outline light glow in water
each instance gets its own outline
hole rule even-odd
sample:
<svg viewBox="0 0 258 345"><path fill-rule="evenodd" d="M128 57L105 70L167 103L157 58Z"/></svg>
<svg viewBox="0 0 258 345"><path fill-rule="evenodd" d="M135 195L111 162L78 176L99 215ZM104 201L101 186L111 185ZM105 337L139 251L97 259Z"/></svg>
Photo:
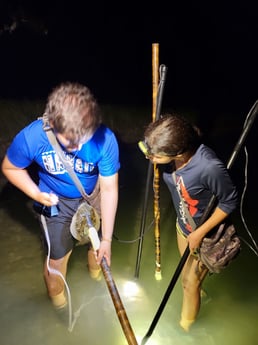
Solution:
<svg viewBox="0 0 258 345"><path fill-rule="evenodd" d="M124 283L123 290L125 296L128 297L128 298L137 296L140 292L140 289L136 282L128 281Z"/></svg>

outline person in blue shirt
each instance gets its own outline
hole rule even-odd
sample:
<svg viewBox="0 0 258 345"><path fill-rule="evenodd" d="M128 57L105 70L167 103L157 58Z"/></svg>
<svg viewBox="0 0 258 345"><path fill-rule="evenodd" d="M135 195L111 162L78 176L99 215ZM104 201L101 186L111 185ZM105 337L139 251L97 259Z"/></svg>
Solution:
<svg viewBox="0 0 258 345"><path fill-rule="evenodd" d="M163 172L163 178L170 191L177 217L176 223L178 247L181 257L189 245L190 254L184 266L182 274L183 300L181 314L180 325L185 331L189 331L199 312L201 297L201 287L208 270L198 259L196 255L203 239L211 230L226 219L236 208L238 203L237 192L225 166L218 158L212 149L202 143L199 129L183 117L176 114L166 114L156 121L149 124L144 133L144 141L139 145L149 160L155 164L167 164L168 169ZM210 216L198 227L198 223L212 196L216 196L217 204ZM188 218L192 218L197 226L195 232L192 227L193 223ZM185 211L185 207L182 202L186 205L189 213Z"/></svg>
<svg viewBox="0 0 258 345"><path fill-rule="evenodd" d="M75 82L65 82L54 88L48 98L43 118L37 119L24 128L16 135L8 149L2 163L2 171L9 181L34 201L35 207L39 213L44 215L47 228L47 236L44 230L44 244L49 244L46 248L46 259L44 269L44 277L49 297L56 308L66 307L67 301L63 278L55 271L60 272L65 279L68 261L77 240L71 235L70 226L74 215L82 200L82 195L75 185L48 139L44 127L43 119L47 120L61 147L67 161L72 167L82 184L89 199L93 194L97 196L94 206L101 216L101 240L99 249L97 253L90 249L88 253L88 266L92 278L98 279L101 272L99 264L104 256L110 266L111 263L111 244L118 200L119 147L114 133L101 122L101 116L99 107L95 98L89 89L85 86ZM29 167L36 162L38 169L38 182L29 174ZM40 215L42 230L44 226ZM49 256L47 251L50 247Z"/></svg>

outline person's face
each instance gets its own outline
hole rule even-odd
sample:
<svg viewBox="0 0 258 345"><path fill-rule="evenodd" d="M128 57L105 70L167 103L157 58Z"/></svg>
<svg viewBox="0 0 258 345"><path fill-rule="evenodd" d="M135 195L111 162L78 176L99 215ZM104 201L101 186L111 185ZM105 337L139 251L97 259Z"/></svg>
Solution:
<svg viewBox="0 0 258 345"><path fill-rule="evenodd" d="M151 154L153 155L147 155L146 158L150 160L153 164L167 164L174 160L174 157L170 156L161 155L155 154Z"/></svg>
<svg viewBox="0 0 258 345"><path fill-rule="evenodd" d="M77 151L81 149L82 145L86 143L89 139L88 137L84 137L77 143L70 141L72 140L67 139L65 135L64 134L56 133L55 134L58 140L65 149L69 152Z"/></svg>
<svg viewBox="0 0 258 345"><path fill-rule="evenodd" d="M176 156L167 155L163 153L157 154L152 153L152 151L148 144L147 145L146 141L140 141L138 144L138 145L140 149L143 153L145 155L146 159L148 159L154 164L167 164L174 160Z"/></svg>

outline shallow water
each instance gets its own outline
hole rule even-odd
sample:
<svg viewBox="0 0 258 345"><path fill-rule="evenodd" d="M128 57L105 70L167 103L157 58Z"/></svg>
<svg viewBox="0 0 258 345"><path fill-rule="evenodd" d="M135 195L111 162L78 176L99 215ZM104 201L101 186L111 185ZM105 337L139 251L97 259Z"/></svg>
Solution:
<svg viewBox="0 0 258 345"><path fill-rule="evenodd" d="M72 323L69 324L69 317L61 318L53 309L47 297L42 275L42 253L38 225L31 210L31 201L13 188L6 184L2 189L0 204L0 223L1 227L0 238L0 269L1 275L0 292L0 344L5 345L23 344L28 345L36 344L47 345L77 345L81 344L96 345L102 344L111 345L124 345L128 344L106 283L103 277L100 282L92 281L87 272L86 250L85 246L75 248L69 263L67 282L71 296L71 307ZM152 190L150 190L150 202L147 209L146 228L140 262L139 277L135 277L140 228L142 217L145 187L146 164L142 165L142 157L133 151L128 157L122 157L124 168L121 172L120 183L120 199L112 248L112 275L121 299L127 317L139 345L147 332L159 307L179 261L179 257L175 241L174 216L167 191L161 182L160 194L161 230L161 267L162 279L158 281L155 277L155 254L152 206ZM244 243L240 256L223 272L206 278L204 288L208 294L203 300L198 320L189 334L183 333L178 326L182 297L180 281L176 284L152 333L147 342L150 345L169 344L182 345L192 344L205 345L227 345L258 344L258 289L257 258ZM254 214L250 211L248 222L256 226ZM128 283L132 283L129 289L130 297L126 289Z"/></svg>

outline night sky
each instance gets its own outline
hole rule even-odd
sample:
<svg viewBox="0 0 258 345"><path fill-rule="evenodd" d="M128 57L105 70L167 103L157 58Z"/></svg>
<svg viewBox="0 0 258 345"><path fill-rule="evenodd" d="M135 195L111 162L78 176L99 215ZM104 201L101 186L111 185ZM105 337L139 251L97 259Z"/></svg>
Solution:
<svg viewBox="0 0 258 345"><path fill-rule="evenodd" d="M5 4L1 1L0 22L1 68L0 97L17 98L45 98L52 88L60 82L68 80L82 82L90 88L101 103L132 104L152 104L152 43L159 43L159 62L166 65L168 69L164 95L164 104L216 110L222 108L247 112L258 97L258 12L254 5L243 4L202 6L197 1L182 3L170 3L169 8L161 3L154 5L144 11L137 7L122 4L116 8L108 3L93 5L84 1L73 1L66 4L60 1L44 2L36 2L32 5L23 1L10 1Z"/></svg>

